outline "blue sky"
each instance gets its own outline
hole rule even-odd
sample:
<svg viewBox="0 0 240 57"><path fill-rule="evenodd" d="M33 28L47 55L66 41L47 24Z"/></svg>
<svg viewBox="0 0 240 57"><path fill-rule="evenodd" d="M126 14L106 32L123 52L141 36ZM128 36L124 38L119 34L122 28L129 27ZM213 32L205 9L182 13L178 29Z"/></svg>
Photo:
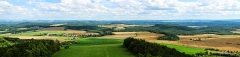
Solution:
<svg viewBox="0 0 240 57"><path fill-rule="evenodd" d="M69 19L86 20L164 20L168 19L166 20L172 19L170 20L191 19L240 19L240 0L0 0L0 20L3 19L29 19L33 20L38 19L44 19L48 20L55 19L60 19L65 20Z"/></svg>

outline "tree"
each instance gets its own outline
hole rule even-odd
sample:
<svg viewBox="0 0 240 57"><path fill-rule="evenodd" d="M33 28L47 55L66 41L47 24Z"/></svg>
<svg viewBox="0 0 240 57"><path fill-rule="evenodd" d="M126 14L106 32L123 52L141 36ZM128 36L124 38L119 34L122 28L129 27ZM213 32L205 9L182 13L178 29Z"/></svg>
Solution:
<svg viewBox="0 0 240 57"><path fill-rule="evenodd" d="M171 34L165 34L165 36L162 36L158 37L158 40L169 40L176 41L180 39L177 35Z"/></svg>

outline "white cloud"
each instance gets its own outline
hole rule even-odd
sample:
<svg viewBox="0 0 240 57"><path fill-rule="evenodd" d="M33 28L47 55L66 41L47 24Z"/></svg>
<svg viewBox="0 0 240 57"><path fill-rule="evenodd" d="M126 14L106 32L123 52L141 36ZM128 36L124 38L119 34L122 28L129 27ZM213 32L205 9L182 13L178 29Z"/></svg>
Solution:
<svg viewBox="0 0 240 57"><path fill-rule="evenodd" d="M202 19L206 18L209 19L213 19L218 18L216 19L227 18L240 18L240 17L237 16L240 15L240 2L237 0L201 0L194 2L183 2L176 0L63 0L59 3L50 3L42 1L30 0L29 2L25 2L32 6L33 4L33 7L21 6L13 5L5 1L0 1L0 15L4 16L6 17L0 17L0 19L6 18L10 18L11 17L6 15L16 16L20 16L19 15L26 18L29 18L28 15L32 17L32 18L37 17L40 19L43 18L52 19L56 19L60 18L62 19L66 18L71 19L83 19L87 18L92 19L96 19L100 18L105 19L130 19L128 18L137 19L185 19L198 18Z"/></svg>

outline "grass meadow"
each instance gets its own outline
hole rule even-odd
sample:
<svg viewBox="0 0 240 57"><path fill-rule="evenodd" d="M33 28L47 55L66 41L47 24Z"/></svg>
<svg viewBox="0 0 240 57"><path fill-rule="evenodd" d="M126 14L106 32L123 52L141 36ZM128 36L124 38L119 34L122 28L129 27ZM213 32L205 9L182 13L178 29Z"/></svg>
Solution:
<svg viewBox="0 0 240 57"><path fill-rule="evenodd" d="M68 49L63 49L63 48L59 51L52 56L54 57L134 57L134 55L126 50L127 49L122 46L123 40L119 39L112 39L96 38L81 38L75 41L79 42L77 43L79 44L74 44L70 45L70 48ZM194 48L182 46L175 45L169 44L164 44L160 43L158 44L165 45L168 47L173 48L177 48L175 49L181 52L185 52L187 54L194 54L200 52L204 52L204 49Z"/></svg>
<svg viewBox="0 0 240 57"><path fill-rule="evenodd" d="M181 52L185 52L187 54L195 54L201 52L205 52L205 50L200 48L196 48L184 46L175 45L171 44L166 44L160 43L160 45L166 45L167 47L174 48L179 51Z"/></svg>
<svg viewBox="0 0 240 57"><path fill-rule="evenodd" d="M70 48L68 49L62 49L53 55L53 57L134 57L134 55L127 51L122 45L123 40L111 39L107 39L91 38L82 38L77 40L78 44L74 44L70 45Z"/></svg>

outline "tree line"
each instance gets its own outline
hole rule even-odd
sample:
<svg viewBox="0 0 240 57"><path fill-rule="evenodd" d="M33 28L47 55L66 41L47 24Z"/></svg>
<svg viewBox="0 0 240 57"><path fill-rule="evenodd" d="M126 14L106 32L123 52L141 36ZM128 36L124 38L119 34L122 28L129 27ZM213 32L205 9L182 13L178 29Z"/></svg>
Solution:
<svg viewBox="0 0 240 57"><path fill-rule="evenodd" d="M0 47L0 56L5 57L51 57L52 55L53 54L58 51L60 50L60 44L58 40L54 41L55 40L39 40L31 39L27 39L25 40L20 40L18 43L11 46L5 47Z"/></svg>
<svg viewBox="0 0 240 57"><path fill-rule="evenodd" d="M137 27L125 27L125 29L123 30L117 30L117 32L137 32L146 31L154 33L163 34L167 34L165 33L169 34L182 35L189 35L204 34L216 34L223 35L227 35L234 34L230 31L234 31L238 28L237 27L227 26L214 26L199 28L191 28L189 27L176 24L155 24L155 26L147 27L135 26Z"/></svg>
<svg viewBox="0 0 240 57"><path fill-rule="evenodd" d="M171 34L166 34L163 36L158 37L158 40L169 40L176 41L181 39L176 35L172 34Z"/></svg>
<svg viewBox="0 0 240 57"><path fill-rule="evenodd" d="M189 55L182 52L177 51L175 48L168 48L168 47L164 45L160 45L156 43L145 42L147 41L140 39L135 39L131 37L130 37L125 39L123 44L128 50L129 51L136 55L138 57L194 57L191 55Z"/></svg>

